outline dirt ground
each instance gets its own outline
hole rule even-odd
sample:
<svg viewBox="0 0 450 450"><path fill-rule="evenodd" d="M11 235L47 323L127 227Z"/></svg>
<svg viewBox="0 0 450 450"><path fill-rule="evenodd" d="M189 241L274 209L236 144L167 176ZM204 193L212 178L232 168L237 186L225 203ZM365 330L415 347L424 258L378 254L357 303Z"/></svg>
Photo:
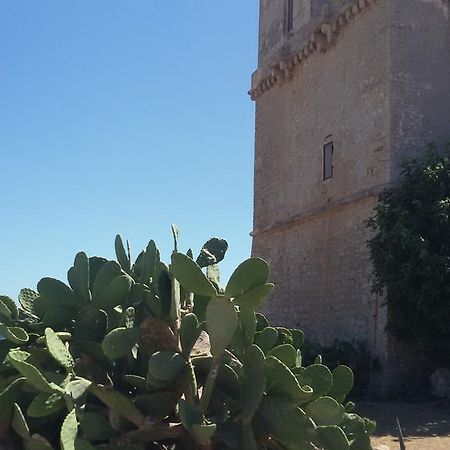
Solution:
<svg viewBox="0 0 450 450"><path fill-rule="evenodd" d="M377 429L373 442L374 449L385 444L390 450L400 450L396 421L397 416L401 425L406 446L406 450L450 450L450 402L436 401L425 403L387 402L367 403L358 403L357 413L377 421Z"/></svg>

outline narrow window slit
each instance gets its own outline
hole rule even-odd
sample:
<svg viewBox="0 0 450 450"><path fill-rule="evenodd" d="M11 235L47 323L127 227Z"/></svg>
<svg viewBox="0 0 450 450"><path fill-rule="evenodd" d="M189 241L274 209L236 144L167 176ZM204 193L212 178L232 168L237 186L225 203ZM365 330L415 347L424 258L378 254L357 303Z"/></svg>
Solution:
<svg viewBox="0 0 450 450"><path fill-rule="evenodd" d="M333 177L333 153L334 149L333 142L329 142L323 146L323 179L325 180L329 179Z"/></svg>
<svg viewBox="0 0 450 450"><path fill-rule="evenodd" d="M287 0L287 31L290 32L293 30L294 14L294 7L293 0Z"/></svg>

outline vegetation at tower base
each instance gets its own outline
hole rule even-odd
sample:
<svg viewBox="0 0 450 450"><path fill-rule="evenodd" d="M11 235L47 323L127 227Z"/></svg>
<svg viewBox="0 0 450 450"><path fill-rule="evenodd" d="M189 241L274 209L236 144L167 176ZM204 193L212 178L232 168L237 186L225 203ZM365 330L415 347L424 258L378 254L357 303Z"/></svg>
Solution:
<svg viewBox="0 0 450 450"><path fill-rule="evenodd" d="M309 342L306 338L302 348L302 357L304 365L314 364L313 363L319 353L323 360L331 370L340 365L345 365L351 368L354 374L355 382L351 394L351 398L366 398L369 392L371 373L380 371L382 368L378 357L372 355L366 341L356 340L348 341L337 339L325 346L317 343Z"/></svg>
<svg viewBox="0 0 450 450"><path fill-rule="evenodd" d="M432 146L422 157L406 161L403 165L401 184L387 190L381 195L373 217L368 224L376 233L369 242L375 277L374 290L379 293L385 293L388 310L388 329L397 337L411 343L435 365L448 365L450 360L450 152L440 153Z"/></svg>
<svg viewBox="0 0 450 450"><path fill-rule="evenodd" d="M370 450L370 436L376 424L353 413L354 403L344 401L353 385L353 373L347 366L338 366L332 372L319 360L308 366L302 364L303 333L299 330L270 327L265 317L254 311L272 292L267 263L259 258L250 258L239 265L224 288L220 285L218 265L225 255L228 245L224 240L214 238L205 243L196 259L190 249L186 254L179 252L178 230L173 227L175 249L169 265L162 263L156 244L152 240L133 262L119 235L115 243L117 262L79 252L68 274L68 284L51 278L42 278L36 290L24 289L19 294L19 307L8 297L0 297L1 334L5 337L0 342L0 446L31 450L84 450L101 449L146 450L285 449Z"/></svg>

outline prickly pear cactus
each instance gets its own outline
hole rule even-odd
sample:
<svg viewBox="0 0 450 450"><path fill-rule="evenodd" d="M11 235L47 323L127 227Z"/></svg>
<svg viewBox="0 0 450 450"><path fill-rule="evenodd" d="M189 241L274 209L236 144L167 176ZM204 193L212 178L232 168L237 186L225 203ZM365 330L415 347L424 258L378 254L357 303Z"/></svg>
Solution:
<svg viewBox="0 0 450 450"><path fill-rule="evenodd" d="M22 288L17 303L8 297L0 295L0 444L27 450L141 450L160 449L183 450L277 450L281 449L368 450L375 423L354 413L354 403L344 401L353 387L353 373L348 367L339 366L332 373L319 356L311 366L302 366L303 331L270 326L266 318L255 310L270 297L274 288L267 263L260 258L250 258L238 266L224 286L220 285L219 266L229 246L223 239L212 238L203 245L196 258L192 250L182 253L178 228L173 226L174 248L169 266L162 263L156 243L152 240L133 262L129 245L118 235L115 240L116 262L78 252L68 274L68 284L52 278L42 278L35 290Z"/></svg>

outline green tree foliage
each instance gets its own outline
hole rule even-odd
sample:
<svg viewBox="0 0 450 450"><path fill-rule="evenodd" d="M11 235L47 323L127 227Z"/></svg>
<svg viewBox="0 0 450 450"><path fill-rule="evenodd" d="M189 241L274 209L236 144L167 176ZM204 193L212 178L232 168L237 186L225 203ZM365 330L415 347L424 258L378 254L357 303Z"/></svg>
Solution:
<svg viewBox="0 0 450 450"><path fill-rule="evenodd" d="M448 362L450 355L450 153L440 154L433 146L423 157L407 161L403 165L401 185L386 190L381 196L369 225L376 233L369 242L375 277L374 289L379 293L385 293L388 309L388 329L399 338L419 346L439 363Z"/></svg>
<svg viewBox="0 0 450 450"><path fill-rule="evenodd" d="M353 372L343 364L331 371L318 359L311 365L302 364L303 333L299 330L270 327L267 320L254 310L272 293L267 262L251 257L235 270L225 288L219 287L219 265L228 247L225 241L215 238L205 243L195 260L192 251L179 252L179 230L173 226L174 248L169 266L163 263L155 243L151 241L133 262L119 235L115 242L117 262L79 253L68 273L68 284L49 278L40 280L36 291L25 289L19 294L20 308L9 297L0 297L0 432L0 448L5 441L17 449L36 450L195 450L277 450L282 449L369 450L374 423L353 413L354 404L345 400L353 385Z"/></svg>

